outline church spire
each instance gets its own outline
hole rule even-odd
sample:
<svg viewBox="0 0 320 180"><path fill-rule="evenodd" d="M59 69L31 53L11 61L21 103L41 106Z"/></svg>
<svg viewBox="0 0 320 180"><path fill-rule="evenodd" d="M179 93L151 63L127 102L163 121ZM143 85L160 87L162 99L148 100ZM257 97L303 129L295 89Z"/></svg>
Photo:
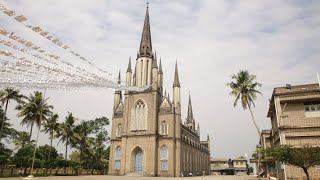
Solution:
<svg viewBox="0 0 320 180"><path fill-rule="evenodd" d="M159 72L157 73L162 74L163 74L162 67L162 63L161 58L160 56L159 68Z"/></svg>
<svg viewBox="0 0 320 180"><path fill-rule="evenodd" d="M127 73L130 72L132 73L131 64L131 56L130 56L127 70Z"/></svg>
<svg viewBox="0 0 320 180"><path fill-rule="evenodd" d="M140 56L147 56L151 57L152 55L152 49L151 36L150 25L149 14L149 10L148 5L147 5L143 28L141 40L139 51Z"/></svg>
<svg viewBox="0 0 320 180"><path fill-rule="evenodd" d="M175 71L174 80L173 87L180 87L180 85L178 71L177 61L176 60Z"/></svg>
<svg viewBox="0 0 320 180"><path fill-rule="evenodd" d="M189 97L188 110L188 121L191 121L192 123L193 119L193 112L192 107L191 96L189 93Z"/></svg>
<svg viewBox="0 0 320 180"><path fill-rule="evenodd" d="M121 73L119 69L118 82L118 84L121 84Z"/></svg>

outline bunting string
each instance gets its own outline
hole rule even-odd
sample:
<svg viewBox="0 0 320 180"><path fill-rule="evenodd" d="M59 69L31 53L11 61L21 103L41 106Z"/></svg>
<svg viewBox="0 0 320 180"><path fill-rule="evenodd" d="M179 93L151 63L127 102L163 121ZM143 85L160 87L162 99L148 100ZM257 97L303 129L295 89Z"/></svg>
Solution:
<svg viewBox="0 0 320 180"><path fill-rule="evenodd" d="M68 45L60 40L50 33L39 26L34 26L27 24L28 18L23 15L16 15L15 11L8 9L2 4L0 4L0 9L4 14L27 27L37 34L54 44L56 46L68 52L77 59L79 59L87 64L87 66L92 67L97 70L93 73L86 70L88 68L78 67L59 56L53 53L49 53L46 49L39 46L33 42L21 37L16 32L11 32L0 26L0 35L4 36L0 40L0 89L8 86L12 87L34 89L32 88L47 89L63 89L67 90L72 89L103 88L110 88L118 90L142 91L148 88L148 86L142 87L137 87L129 86L124 82L117 84L117 78L110 73L96 66L86 58L75 51ZM24 47L22 47L16 44L18 43ZM10 47L11 51L6 50Z"/></svg>

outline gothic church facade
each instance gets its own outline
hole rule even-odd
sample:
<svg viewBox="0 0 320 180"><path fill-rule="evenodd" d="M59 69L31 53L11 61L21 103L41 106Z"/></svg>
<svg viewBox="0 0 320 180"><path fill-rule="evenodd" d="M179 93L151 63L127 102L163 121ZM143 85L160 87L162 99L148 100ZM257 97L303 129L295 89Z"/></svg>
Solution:
<svg viewBox="0 0 320 180"><path fill-rule="evenodd" d="M152 52L152 47L149 14L149 10L147 6L140 46L133 71L131 67L131 58L129 62L126 75L126 84L141 87L147 86L149 88L141 92L127 91L116 91L114 97L114 101L110 150L109 171L109 175L125 175L154 176L175 177L186 176L190 173L196 175L209 174L210 158L210 141L208 135L206 141L200 141L200 129L199 125L196 127L192 109L191 97L189 96L188 112L186 120L183 123L181 115L180 86L177 63L176 63L173 86L173 99L169 98L169 94L163 92L163 75L161 58L159 64L156 55ZM119 84L120 82L120 73L119 75Z"/></svg>

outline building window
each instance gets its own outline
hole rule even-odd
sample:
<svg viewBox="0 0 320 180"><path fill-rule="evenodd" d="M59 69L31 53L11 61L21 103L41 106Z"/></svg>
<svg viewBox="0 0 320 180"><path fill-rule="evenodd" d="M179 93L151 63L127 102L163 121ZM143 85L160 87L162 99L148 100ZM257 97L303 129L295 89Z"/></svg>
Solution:
<svg viewBox="0 0 320 180"><path fill-rule="evenodd" d="M318 101L316 102L308 102L304 103L305 116L308 118L308 117L312 118L313 117L320 117L320 102Z"/></svg>
<svg viewBox="0 0 320 180"><path fill-rule="evenodd" d="M168 133L168 125L164 120L161 124L161 125L160 129L161 127L160 132L162 135L167 135Z"/></svg>
<svg viewBox="0 0 320 180"><path fill-rule="evenodd" d="M163 145L160 150L160 170L163 171L167 171L168 169L168 151L167 146Z"/></svg>
<svg viewBox="0 0 320 180"><path fill-rule="evenodd" d="M320 111L320 102L306 102L308 103L304 103L305 110L306 112L315 111Z"/></svg>
<svg viewBox="0 0 320 180"><path fill-rule="evenodd" d="M139 100L135 105L132 110L131 131L132 130L146 130L147 128L147 108L146 104Z"/></svg>
<svg viewBox="0 0 320 180"><path fill-rule="evenodd" d="M121 137L122 135L122 126L123 125L119 124L116 130L116 137Z"/></svg>
<svg viewBox="0 0 320 180"><path fill-rule="evenodd" d="M119 146L118 146L115 151L115 170L120 170L121 164L121 160L120 162L121 156L121 150Z"/></svg>

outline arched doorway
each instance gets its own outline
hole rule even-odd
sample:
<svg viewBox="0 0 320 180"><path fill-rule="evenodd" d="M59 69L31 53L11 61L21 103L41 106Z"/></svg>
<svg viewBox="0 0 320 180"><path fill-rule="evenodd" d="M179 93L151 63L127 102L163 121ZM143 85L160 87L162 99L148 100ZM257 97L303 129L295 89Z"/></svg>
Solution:
<svg viewBox="0 0 320 180"><path fill-rule="evenodd" d="M143 154L141 150L138 150L135 155L134 164L134 170L135 174L140 175L144 174L143 173Z"/></svg>

